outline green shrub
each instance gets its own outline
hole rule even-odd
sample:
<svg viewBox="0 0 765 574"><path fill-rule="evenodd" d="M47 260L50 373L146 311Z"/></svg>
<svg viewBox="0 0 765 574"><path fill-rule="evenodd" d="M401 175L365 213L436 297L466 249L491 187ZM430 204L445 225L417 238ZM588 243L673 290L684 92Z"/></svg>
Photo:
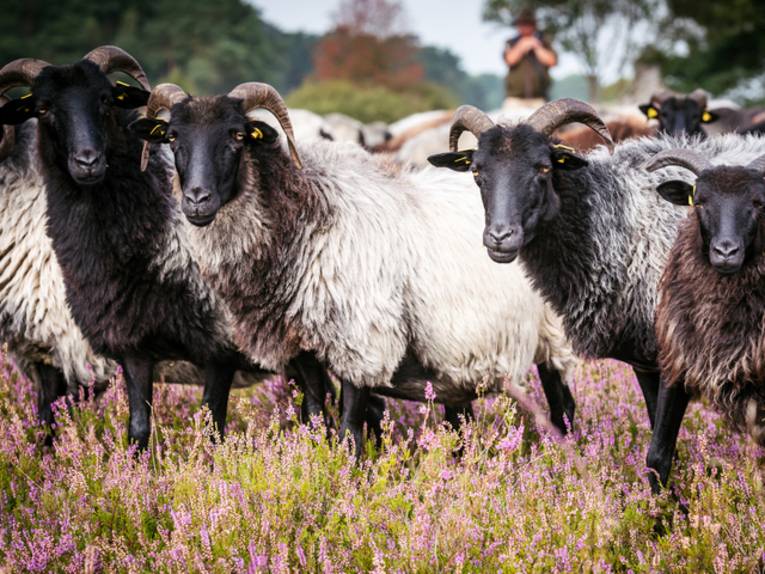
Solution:
<svg viewBox="0 0 765 574"><path fill-rule="evenodd" d="M457 103L455 98L446 88L428 83L417 84L405 91L396 91L378 86L362 86L346 81L330 81L326 82L305 82L285 99L290 107L307 109L322 115L334 112L341 112L364 122L380 121L391 122L416 112L455 107Z"/></svg>

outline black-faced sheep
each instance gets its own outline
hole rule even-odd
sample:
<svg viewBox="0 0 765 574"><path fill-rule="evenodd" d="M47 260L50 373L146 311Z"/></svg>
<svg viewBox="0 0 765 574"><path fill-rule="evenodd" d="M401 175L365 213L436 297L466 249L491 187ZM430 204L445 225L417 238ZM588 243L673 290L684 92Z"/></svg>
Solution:
<svg viewBox="0 0 765 574"><path fill-rule="evenodd" d="M765 154L746 165L713 165L698 150L670 149L657 154L646 167L650 170L679 165L696 175L696 180L674 179L659 184L657 193L671 203L680 206L693 205L692 214L686 219L670 252L661 282L656 324L663 387L659 399L656 424L648 457L648 466L658 474L651 478L655 489L667 482L678 433L690 395L704 395L739 431L748 432L760 445L765 445L765 259Z"/></svg>
<svg viewBox="0 0 765 574"><path fill-rule="evenodd" d="M564 415L573 416L573 401L557 370L564 370L573 360L556 316L541 301L518 266L499 267L482 258L473 238L482 225L481 207L466 178L431 171L395 174L381 168L377 159L357 147L315 142L298 152L285 105L273 87L250 82L239 86L225 96L190 98L176 85L157 86L148 105L149 117L135 124L134 129L152 142L170 142L175 155L183 212L196 227L191 234L203 271L233 312L237 344L253 359L270 368L278 368L301 350L312 350L343 382L344 404L342 431L350 430L360 449L359 421L370 389L398 397L425 400L426 381L432 381L438 401L452 405L465 404L483 390L500 390L504 378L511 393L517 393L531 363L544 364L543 379L555 424L564 429ZM248 120L247 112L259 108L270 110L285 129L290 155L281 150L276 132L265 123ZM172 110L169 123L153 116L161 107Z"/></svg>
<svg viewBox="0 0 765 574"><path fill-rule="evenodd" d="M655 195L655 176L644 171L643 164L656 153L683 143L712 158L753 157L760 151L755 141L732 135L706 140L662 137L628 140L615 146L612 153L603 146L583 155L557 143L550 135L561 126L575 121L591 126L607 143L611 140L604 124L589 105L575 100L561 100L545 105L525 121L516 125L495 125L483 112L467 105L456 112L451 137L452 152L432 157L433 163L454 169L471 170L483 197L486 216L483 241L490 257L496 262L507 263L519 259L537 289L561 317L575 351L584 357L618 359L633 366L646 401L649 416L653 424L660 379L654 323L659 279L685 210L663 201ZM456 142L464 129L479 136L478 150L456 151Z"/></svg>
<svg viewBox="0 0 765 574"><path fill-rule="evenodd" d="M254 373L268 374L244 360L231 343L226 311L201 276L189 252L187 240L179 224L180 213L171 194L169 173L161 160L153 158L146 173L139 169L141 142L124 128L136 115L132 109L146 103L148 91L112 83L106 75L113 70L123 70L149 89L145 75L134 59L119 48L105 46L92 51L82 60L71 66L52 66L39 60L21 59L0 69L0 94L17 85L32 85L32 97L3 107L3 123L19 123L30 117L38 117L40 160L46 190L48 233L63 274L67 301L75 321L96 352L117 360L124 366L130 406L129 437L144 448L149 439L153 365L160 359L184 359L205 367L204 403L210 407L217 430L223 432L230 384L236 367L244 367Z"/></svg>

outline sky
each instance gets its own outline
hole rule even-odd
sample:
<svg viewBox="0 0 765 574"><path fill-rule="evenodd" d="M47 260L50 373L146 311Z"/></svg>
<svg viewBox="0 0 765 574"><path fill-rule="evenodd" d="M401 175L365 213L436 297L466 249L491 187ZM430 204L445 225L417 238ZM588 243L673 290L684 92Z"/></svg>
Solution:
<svg viewBox="0 0 765 574"><path fill-rule="evenodd" d="M483 0L402 0L408 31L415 33L423 44L449 48L461 58L464 70L472 74L488 72L503 75L507 72L501 57L504 42L515 33L513 29L481 21ZM304 31L321 34L331 27L333 14L340 0L249 0L259 8L264 19L286 31ZM553 71L553 77L560 78L580 71L575 58L562 53L558 66Z"/></svg>

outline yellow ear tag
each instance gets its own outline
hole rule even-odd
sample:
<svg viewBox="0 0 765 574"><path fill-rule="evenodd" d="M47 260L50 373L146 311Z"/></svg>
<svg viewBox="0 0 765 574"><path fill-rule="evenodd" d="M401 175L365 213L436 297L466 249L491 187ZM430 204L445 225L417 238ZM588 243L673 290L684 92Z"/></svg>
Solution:
<svg viewBox="0 0 765 574"><path fill-rule="evenodd" d="M649 107L646 112L646 116L650 119L654 119L658 117L658 111L653 107Z"/></svg>
<svg viewBox="0 0 765 574"><path fill-rule="evenodd" d="M155 136L155 135L159 136L163 136L164 134L163 124L156 124L150 131L150 135Z"/></svg>
<svg viewBox="0 0 765 574"><path fill-rule="evenodd" d="M454 160L454 163L457 164L462 163L469 164L471 160L466 156L462 156Z"/></svg>
<svg viewBox="0 0 765 574"><path fill-rule="evenodd" d="M690 193L688 197L688 202L689 206L693 207L695 205L694 202L694 197L696 188L695 184L694 184Z"/></svg>
<svg viewBox="0 0 765 574"><path fill-rule="evenodd" d="M21 100L27 99L31 97L32 97L33 93L31 92L28 93L24 95L19 98Z"/></svg>
<svg viewBox="0 0 765 574"><path fill-rule="evenodd" d="M704 111L702 115L702 122L708 123L709 122L712 120L712 116L708 111Z"/></svg>
<svg viewBox="0 0 765 574"><path fill-rule="evenodd" d="M558 164L564 164L566 163L566 159L565 157L561 157L556 160Z"/></svg>
<svg viewBox="0 0 765 574"><path fill-rule="evenodd" d="M126 87L130 87L130 84L127 83L123 81L117 80L115 83L115 84Z"/></svg>
<svg viewBox="0 0 765 574"><path fill-rule="evenodd" d="M116 99L120 101L124 100L127 97L125 93L122 93L118 95Z"/></svg>
<svg viewBox="0 0 765 574"><path fill-rule="evenodd" d="M253 128L253 129L250 134L251 139L260 139L264 136L263 135L262 131L258 128Z"/></svg>

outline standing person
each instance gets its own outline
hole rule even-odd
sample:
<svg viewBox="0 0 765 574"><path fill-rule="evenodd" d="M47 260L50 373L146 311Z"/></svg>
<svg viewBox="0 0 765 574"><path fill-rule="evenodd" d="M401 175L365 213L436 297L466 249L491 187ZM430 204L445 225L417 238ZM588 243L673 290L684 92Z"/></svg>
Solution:
<svg viewBox="0 0 765 574"><path fill-rule="evenodd" d="M517 30L518 35L508 40L506 44L503 56L509 69L505 84L507 97L528 99L537 98L548 99L548 91L551 83L549 69L557 64L557 55L548 42L538 30L534 11L530 9L523 9L513 23Z"/></svg>

